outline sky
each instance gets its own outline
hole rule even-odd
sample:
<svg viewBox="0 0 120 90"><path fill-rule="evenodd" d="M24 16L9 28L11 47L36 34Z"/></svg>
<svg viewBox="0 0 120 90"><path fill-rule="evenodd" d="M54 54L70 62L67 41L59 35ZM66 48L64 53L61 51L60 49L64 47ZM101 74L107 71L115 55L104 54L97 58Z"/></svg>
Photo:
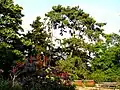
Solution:
<svg viewBox="0 0 120 90"><path fill-rule="evenodd" d="M103 28L105 29L105 33L111 33L113 32L118 33L118 32L120 28L120 0L14 0L15 3L18 4L24 8L23 10L23 14L26 16L23 18L23 25L22 25L25 30L29 30L30 28L29 24L31 24L36 17L39 16L43 17L45 13L46 13L52 9L52 6L60 4L60 5L67 6L78 6L78 4L80 8L84 10L84 12L89 13L91 17L92 16L97 22L103 22L108 24ZM54 35L57 35L55 32Z"/></svg>

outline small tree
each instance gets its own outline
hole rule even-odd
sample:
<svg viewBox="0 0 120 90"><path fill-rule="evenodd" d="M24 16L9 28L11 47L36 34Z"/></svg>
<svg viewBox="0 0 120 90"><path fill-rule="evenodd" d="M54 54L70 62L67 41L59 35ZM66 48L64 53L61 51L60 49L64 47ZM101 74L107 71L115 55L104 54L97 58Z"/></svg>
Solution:
<svg viewBox="0 0 120 90"><path fill-rule="evenodd" d="M73 57L72 59L72 57L69 57L65 60L59 60L57 63L57 64L61 69L62 70L67 72L70 73L74 80L75 79L86 79L89 72L86 67L86 65L82 62L81 58L77 57Z"/></svg>

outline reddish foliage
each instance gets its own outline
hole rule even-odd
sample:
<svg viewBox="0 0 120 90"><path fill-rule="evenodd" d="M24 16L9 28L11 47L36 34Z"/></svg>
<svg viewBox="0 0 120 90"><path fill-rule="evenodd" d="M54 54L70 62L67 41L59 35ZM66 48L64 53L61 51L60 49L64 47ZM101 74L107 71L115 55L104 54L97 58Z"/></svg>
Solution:
<svg viewBox="0 0 120 90"><path fill-rule="evenodd" d="M12 73L14 73L18 70L16 69L18 68L14 67L13 66Z"/></svg>
<svg viewBox="0 0 120 90"><path fill-rule="evenodd" d="M44 62L47 63L48 59L47 55L46 57L45 55Z"/></svg>
<svg viewBox="0 0 120 90"><path fill-rule="evenodd" d="M32 63L32 56L30 56L30 63Z"/></svg>

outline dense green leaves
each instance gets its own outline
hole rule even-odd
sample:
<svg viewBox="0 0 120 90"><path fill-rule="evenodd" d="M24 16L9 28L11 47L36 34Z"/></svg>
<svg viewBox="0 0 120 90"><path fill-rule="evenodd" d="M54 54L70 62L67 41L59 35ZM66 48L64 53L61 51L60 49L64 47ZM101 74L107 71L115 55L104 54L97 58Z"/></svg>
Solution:
<svg viewBox="0 0 120 90"><path fill-rule="evenodd" d="M20 31L23 31L23 28L21 27L22 23L22 17L24 16L21 12L23 8L18 5L15 5L12 0L0 0L0 68L2 68L5 72L5 73L9 71L7 70L10 70L12 65L13 65L15 61L19 60L23 60L25 48L22 47L27 45L25 44L29 45L27 44L29 40L26 40L26 42L24 37L21 37ZM7 74L6 75L7 77Z"/></svg>
<svg viewBox="0 0 120 90"><path fill-rule="evenodd" d="M31 31L27 33L26 37L32 41L35 46L36 50L39 52L46 52L46 49L48 45L50 42L51 36L50 31L49 33L47 29L46 31L46 28L43 22L42 22L40 17L37 17L35 21L32 21L34 22L30 25L32 28L32 30Z"/></svg>
<svg viewBox="0 0 120 90"><path fill-rule="evenodd" d="M105 25L105 23L98 23L91 17L90 16L90 15L86 13L81 9L78 7L73 7L67 6L69 7L63 7L60 5L56 6L53 6L52 11L49 12L45 15L50 18L51 24L53 25L54 29L59 30L60 30L60 34L63 35L64 32L69 32L72 36L76 37L75 36L81 37L79 38L85 39L85 37L88 37L88 39L96 41L95 40L99 39L99 36L103 34L102 32L103 30L101 27Z"/></svg>
<svg viewBox="0 0 120 90"><path fill-rule="evenodd" d="M53 29L57 31L56 32L60 31L60 35L63 35L63 37L65 32L66 34L66 32L72 36L69 38L65 38L63 39L61 44L62 48L62 52L64 52L66 56L70 55L71 56L71 59L70 58L68 60L62 61L61 62L62 64L58 63L60 67L64 67L65 68L69 71L69 68L72 71L79 72L79 74L71 72L73 74L77 76L82 79L83 78L87 78L83 73L88 73L90 70L90 68L88 64L92 58L91 54L95 53L94 52L94 48L93 46L95 42L100 41L101 41L101 38L99 37L103 37L104 34L103 31L102 27L106 24L104 23L99 23L94 20L90 15L86 13L81 9L80 10L79 6L75 7L69 7L71 6L63 7L60 5L56 6L53 6L52 10L46 14L46 16L51 23L50 23ZM71 64L71 60L77 60L73 57L76 57L80 59L77 61L81 61L81 63L78 63L79 69L74 70L72 67L74 67L74 63L72 62ZM84 65L84 69L80 66L82 66L83 63ZM82 78L78 76L81 76L82 73L82 77ZM63 64L64 62L66 64ZM66 67L69 66L68 68Z"/></svg>
<svg viewBox="0 0 120 90"><path fill-rule="evenodd" d="M119 78L120 71L119 73L120 65L120 46L118 45L119 41L119 35L116 34L116 37L115 34L111 35L105 35L109 37L106 37L106 41L107 42L103 43L96 44L95 48L96 47L94 50L95 50L95 56L92 60L91 62L91 66L92 72L97 74L96 71L98 71L98 70L102 72L103 74L104 72L104 77L102 81L118 81L120 77Z"/></svg>
<svg viewBox="0 0 120 90"><path fill-rule="evenodd" d="M57 64L58 66L59 64L59 66L62 70L70 73L74 80L75 79L86 79L87 78L87 74L89 73L87 69L86 70L86 65L85 64L81 59L83 58L81 58L74 56L76 57L71 58L73 57L68 57L65 61L63 60L58 61Z"/></svg>
<svg viewBox="0 0 120 90"><path fill-rule="evenodd" d="M93 19L90 15L86 13L81 9L78 7L73 7L67 6L69 7L63 7L60 5L56 6L53 6L52 10L46 14L46 15L51 23L52 26L54 30L59 31L60 31L60 35L63 35L64 37L64 33L68 33L72 36L69 38L64 38L61 44L62 48L62 52L66 53L66 55L70 55L72 57L65 60L62 60L57 63L61 68L73 74L78 76L82 74L83 76L83 78L95 79L97 81L116 81L115 77L116 78L119 78L119 74L120 72L114 72L116 71L120 71L116 68L119 68L119 58L120 60L119 51L120 47L119 45L120 39L119 41L120 36L119 35L114 33L112 34L107 34L103 33L103 26L107 24L105 23L99 23ZM78 63L79 68L78 69L74 69L76 68L74 65L76 58L77 57L79 62L81 62L82 63ZM91 72L91 75L88 75L88 77L84 76L82 70L85 73ZM98 73L101 73L100 78L98 74ZM83 66L85 69L82 68L82 65L85 65Z"/></svg>
<svg viewBox="0 0 120 90"><path fill-rule="evenodd" d="M43 20L39 15L30 25L32 29L27 33L25 35L20 33L20 32L24 32L23 28L21 27L22 23L22 17L25 16L21 13L23 8L18 5L15 5L13 1L11 0L0 0L0 68L4 69L6 73L7 72L11 69L11 66L15 64L13 63L19 60L23 60L26 54L25 51L28 51L29 56L33 51L37 51L37 53L44 52L50 55L49 59L54 66L57 64L61 69L68 72L76 79L93 79L97 81L97 82L104 81L115 81L119 80L120 70L120 39L120 35L114 33L112 34L107 34L103 33L104 29L103 28L106 23L97 22L96 20L87 13L85 13L79 6L73 7L69 7L71 6L64 7L60 5L56 6L53 6L51 11L50 11L45 14L45 18ZM63 39L57 39L55 40L60 40L60 46L56 49L53 44L57 41L53 41L53 31L56 32L60 32L60 35L63 36ZM65 33L70 36L68 39L66 35L64 39L64 37ZM55 64L56 60L58 62ZM57 58L52 58L55 57Z"/></svg>

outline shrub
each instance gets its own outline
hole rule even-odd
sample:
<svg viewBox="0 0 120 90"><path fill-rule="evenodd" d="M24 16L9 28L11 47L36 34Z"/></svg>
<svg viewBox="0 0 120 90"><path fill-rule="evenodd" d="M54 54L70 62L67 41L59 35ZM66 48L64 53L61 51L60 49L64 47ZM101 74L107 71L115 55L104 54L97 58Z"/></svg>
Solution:
<svg viewBox="0 0 120 90"><path fill-rule="evenodd" d="M66 77L67 73L65 76L65 72L63 75L67 78L62 78L64 77L60 78L62 77L58 75L57 76L58 72L55 68L49 67L45 68L43 68L40 70L32 74L29 74L29 76L24 77L21 83L21 84L23 88L23 90L32 90L30 89L39 90L75 90L75 86L73 84L72 86L68 77Z"/></svg>
<svg viewBox="0 0 120 90"><path fill-rule="evenodd" d="M15 82L13 87L12 87L8 90L23 90L21 85L17 82Z"/></svg>
<svg viewBox="0 0 120 90"><path fill-rule="evenodd" d="M9 90L10 86L9 85L9 81L7 80L2 79L4 78L0 78L0 90Z"/></svg>
<svg viewBox="0 0 120 90"><path fill-rule="evenodd" d="M12 88L12 84L11 81L7 80L5 80L2 78L0 78L0 90L23 90L20 84L16 82L15 83L15 84Z"/></svg>

